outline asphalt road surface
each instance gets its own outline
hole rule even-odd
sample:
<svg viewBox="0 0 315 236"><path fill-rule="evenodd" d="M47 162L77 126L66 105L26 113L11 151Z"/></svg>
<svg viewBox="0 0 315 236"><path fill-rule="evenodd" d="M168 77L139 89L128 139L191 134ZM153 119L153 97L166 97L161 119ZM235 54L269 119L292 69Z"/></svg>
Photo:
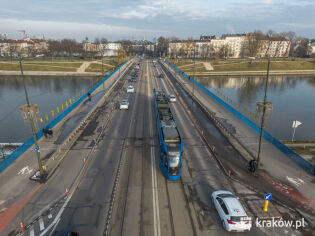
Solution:
<svg viewBox="0 0 315 236"><path fill-rule="evenodd" d="M163 88L167 95L174 93L170 78L165 74L164 78L156 78L156 70L151 61L145 60L141 64L139 76L136 83L129 83L130 74L125 76L116 90L117 96L110 99L110 104L104 105L104 112L99 115L93 126L86 130L72 148L79 153L85 151L93 142L91 136L95 135L95 129L111 114L111 121L97 145L96 152L87 164L86 170L75 191L71 193L62 206L55 210L55 214L51 218L50 227L40 231L37 235L49 235L56 230L69 230L77 232L81 235L152 235L156 236L173 235L224 235L228 234L222 227L219 217L210 200L210 196L213 191L221 189L233 191L242 189L246 192L250 191L241 186L237 186L229 180L223 172L191 120L192 116L181 102L172 103L171 108L184 143L183 166L182 177L180 181L167 181L160 171L159 164L159 145L153 103L153 88ZM254 227L247 235L283 234L283 231L266 231ZM120 99L128 99L130 103L129 110L119 110L118 103ZM134 84L136 93L127 94L126 89L129 84ZM220 144L228 149L228 144L223 138ZM219 131L209 124L209 129L213 129L214 134Z"/></svg>

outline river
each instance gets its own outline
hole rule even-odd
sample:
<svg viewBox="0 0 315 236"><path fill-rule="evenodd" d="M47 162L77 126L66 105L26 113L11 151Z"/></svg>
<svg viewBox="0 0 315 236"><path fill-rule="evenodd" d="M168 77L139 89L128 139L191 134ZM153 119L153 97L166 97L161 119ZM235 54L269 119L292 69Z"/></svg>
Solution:
<svg viewBox="0 0 315 236"><path fill-rule="evenodd" d="M57 115L56 108L58 106L61 112L61 104L65 104L71 98L83 90L88 88L92 84L96 82L96 78L83 78L79 77L75 78L63 77L25 77L26 85L29 97L30 103L38 104L40 115L43 119L43 124L38 120L38 128L42 128L46 124L52 120L52 116L51 111L54 110ZM25 93L21 77L9 76L0 76L0 143L17 143L25 141L32 136L29 124L25 124L18 106L26 104ZM49 120L47 121L44 114L48 114Z"/></svg>
<svg viewBox="0 0 315 236"><path fill-rule="evenodd" d="M266 123L266 130L274 136L281 140L291 140L293 133L292 123L295 119L303 123L296 130L295 136L294 140L315 140L315 76L270 76L268 84L267 101L272 102L273 107ZM213 76L209 77L200 77L197 80L221 98L227 101L226 97L229 98L228 103L233 105L237 110L240 105L240 111L249 118L249 112L252 112L250 119L260 126L260 118L254 119L254 115L256 112L256 102L263 101L264 96L265 80L266 77L258 76ZM244 108L246 109L244 114Z"/></svg>

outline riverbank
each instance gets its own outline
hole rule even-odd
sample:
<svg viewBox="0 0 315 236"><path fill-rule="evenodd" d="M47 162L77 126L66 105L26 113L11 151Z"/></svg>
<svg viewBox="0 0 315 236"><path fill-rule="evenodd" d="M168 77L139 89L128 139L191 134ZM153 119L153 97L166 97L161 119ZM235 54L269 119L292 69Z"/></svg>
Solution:
<svg viewBox="0 0 315 236"><path fill-rule="evenodd" d="M221 71L215 72L217 71L214 71L210 72L184 72L190 76L194 76L192 75L199 76L209 76L213 75L222 76L244 76L259 75L263 76L267 74L267 71ZM315 75L315 70L278 70L276 71L274 70L269 72L269 75Z"/></svg>
<svg viewBox="0 0 315 236"><path fill-rule="evenodd" d="M66 76L85 77L87 76L92 77L98 77L102 75L102 73L98 72L73 72L55 71L24 71L24 75L29 76ZM0 70L0 76L20 76L22 72L18 71L10 71Z"/></svg>
<svg viewBox="0 0 315 236"><path fill-rule="evenodd" d="M206 76L215 75L230 76L230 75L234 76L259 75L266 75L268 62L266 59L258 59L254 60L242 59L234 59L232 60L228 59L226 60L210 60L206 61L202 60L198 60L194 61L190 60L171 60L171 62L187 74L191 76ZM294 58L288 59L275 59L277 58L271 60L270 67L270 75L315 75L315 61L311 59L298 59Z"/></svg>

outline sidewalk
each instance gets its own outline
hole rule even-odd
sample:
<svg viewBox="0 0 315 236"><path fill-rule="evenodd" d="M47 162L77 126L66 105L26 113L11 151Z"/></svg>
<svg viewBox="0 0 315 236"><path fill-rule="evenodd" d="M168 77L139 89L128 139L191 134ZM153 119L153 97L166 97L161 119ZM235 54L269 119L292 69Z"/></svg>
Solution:
<svg viewBox="0 0 315 236"><path fill-rule="evenodd" d="M27 203L36 192L41 189L46 188L45 185L34 181L30 181L29 178L38 168L36 154L33 149L34 145L30 148L12 164L0 174L0 233L10 222ZM93 93L90 100L86 99L60 122L53 128L54 138L46 138L42 137L38 142L40 147L41 161L46 162L53 153L72 131L72 129L78 125L85 116L103 96L103 86L99 86ZM56 200L65 193L65 188L57 185L67 186L71 186L73 179L64 177L61 182L55 184L55 191L43 200L48 205L49 201ZM104 84L106 89L112 85L119 72L117 70ZM67 171L67 175L76 176L77 173L71 169ZM77 156L81 156L83 154L78 152ZM12 208L13 204L20 206ZM79 165L83 164L80 160ZM72 168L78 170L81 168ZM126 67L128 63L123 66Z"/></svg>
<svg viewBox="0 0 315 236"><path fill-rule="evenodd" d="M295 202L298 202L302 204L304 209L313 214L315 214L315 188L314 177L307 173L288 157L278 149L266 140L263 140L261 158L262 168L268 173L261 176L273 186L275 191L279 191ZM255 154L258 153L258 147L259 135L236 117L211 98L197 86L193 86L195 91L194 96L210 111L214 112L216 117L220 120L224 120L224 123L228 129L234 131L234 135L250 152ZM192 83L185 77L181 75L175 74L173 69L165 63L164 64L175 76L178 81L189 91L192 91Z"/></svg>

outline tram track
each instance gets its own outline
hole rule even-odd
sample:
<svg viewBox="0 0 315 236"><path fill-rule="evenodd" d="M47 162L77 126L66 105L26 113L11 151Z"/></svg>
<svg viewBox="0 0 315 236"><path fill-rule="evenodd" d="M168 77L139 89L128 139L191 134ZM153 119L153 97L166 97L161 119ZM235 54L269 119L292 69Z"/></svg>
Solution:
<svg viewBox="0 0 315 236"><path fill-rule="evenodd" d="M189 217L189 219L192 231L190 235L197 235L196 228L195 224L192 218L192 213L189 206L188 208L189 203L188 198L184 189L184 184L181 177L179 181L173 181L167 180L165 177L165 183L167 195L167 199L169 207L169 213L171 221L171 225L172 233L171 235L177 235L176 230L178 230L178 224L175 228L175 221L177 217L177 225L179 221L178 219L184 219L180 217L181 212L174 210L175 209L173 208L178 209L178 205L171 200L174 199L179 195L175 195L179 193L181 194L178 194L184 196L184 200L186 206L185 208ZM157 78L154 74L154 80L157 87L158 88L162 88L166 87L162 85L162 80L163 78L160 79L160 85ZM162 72L161 68L160 71ZM173 185L175 186L170 186Z"/></svg>

